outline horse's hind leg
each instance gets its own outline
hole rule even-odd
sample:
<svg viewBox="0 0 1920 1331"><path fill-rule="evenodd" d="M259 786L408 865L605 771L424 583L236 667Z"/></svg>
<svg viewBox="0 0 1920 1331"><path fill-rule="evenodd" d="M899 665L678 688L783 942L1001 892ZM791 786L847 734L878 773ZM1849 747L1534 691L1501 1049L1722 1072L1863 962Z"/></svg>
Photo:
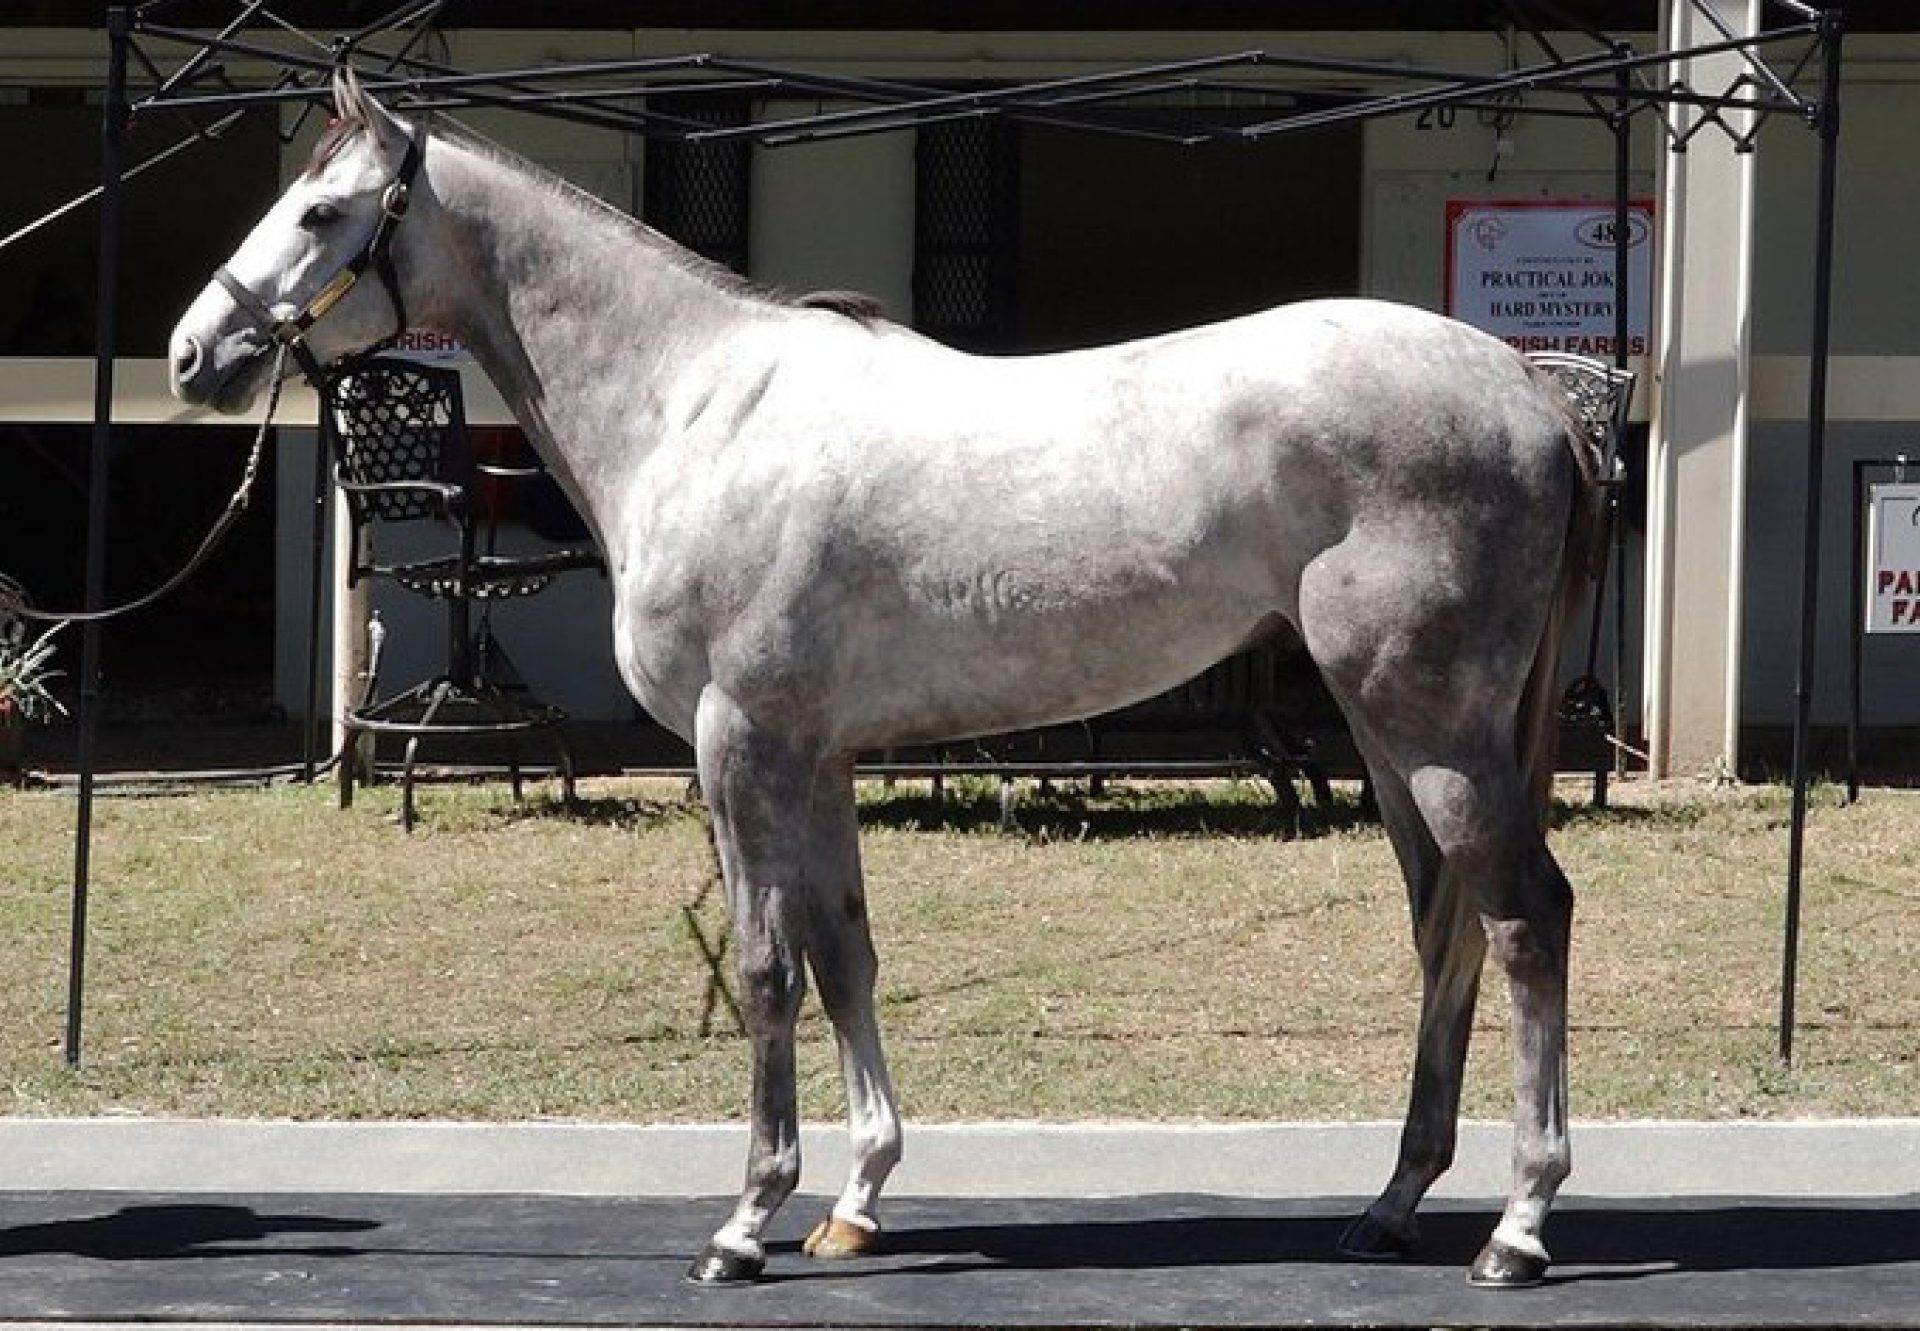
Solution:
<svg viewBox="0 0 1920 1331"><path fill-rule="evenodd" d="M699 703L696 725L697 754L702 790L709 804L732 921L741 997L752 1062L751 1135L745 1187L732 1215L689 1269L689 1279L704 1285L755 1280L765 1268L764 1227L797 1185L801 1163L795 1062L795 1029L804 992L805 885L802 871L813 759L809 753L754 722L717 688L709 687Z"/></svg>
<svg viewBox="0 0 1920 1331"><path fill-rule="evenodd" d="M809 960L822 1002L835 1030L847 1096L851 1154L850 1176L829 1217L811 1232L803 1250L818 1258L853 1257L873 1250L879 1233L877 1206L881 1189L901 1156L901 1130L873 1003L877 968L864 895L850 763L835 763L823 768L815 784L808 855Z"/></svg>
<svg viewBox="0 0 1920 1331"><path fill-rule="evenodd" d="M1414 1146L1445 1139L1416 1120L1452 1116L1456 1059L1464 1048L1474 947L1463 939L1471 913L1508 977L1512 996L1515 1120L1512 1188L1502 1221L1470 1273L1478 1285L1511 1286L1535 1283L1548 1267L1541 1233L1551 1201L1567 1175L1565 1024L1571 890L1547 849L1516 740L1533 734L1540 691L1528 682L1544 670L1562 535L1557 528L1508 522L1495 539L1476 527L1392 526L1385 517L1312 560L1301 579L1301 634L1357 733L1367 738L1375 771L1392 771L1442 860L1433 920L1423 941L1431 982L1409 1127ZM1389 1228L1400 1222L1421 1177L1445 1156L1438 1151L1426 1164L1404 1169L1370 1213ZM1401 795L1381 780L1383 805Z"/></svg>
<svg viewBox="0 0 1920 1331"><path fill-rule="evenodd" d="M1519 899L1493 903L1483 914L1484 930L1509 980L1515 1112L1512 1190L1499 1227L1472 1266L1471 1277L1475 1284L1491 1287L1515 1287L1539 1283L1550 1260L1541 1238L1549 1209L1571 1166L1566 1121L1567 1089L1566 1023L1569 944L1572 908L1572 890L1537 833L1527 851Z"/></svg>
<svg viewBox="0 0 1920 1331"><path fill-rule="evenodd" d="M1451 1166L1456 1146L1458 1110L1485 945L1457 877L1443 873L1443 860L1404 781L1388 764L1369 757L1368 768L1383 819L1406 878L1415 939L1423 974L1423 994L1410 1096L1394 1176L1379 1198L1349 1228L1339 1243L1343 1254L1370 1259L1402 1257L1417 1243L1416 1208L1437 1179Z"/></svg>
<svg viewBox="0 0 1920 1331"><path fill-rule="evenodd" d="M1408 785L1446 861L1447 875L1458 874L1478 913L1484 934L1510 985L1515 1110L1512 1185L1502 1220L1470 1271L1472 1282L1487 1287L1514 1287L1538 1283L1549 1265L1541 1234L1553 1199L1571 1169L1566 1122L1566 1003L1572 891L1547 848L1515 762L1494 751L1481 761L1456 764L1430 762L1412 771Z"/></svg>

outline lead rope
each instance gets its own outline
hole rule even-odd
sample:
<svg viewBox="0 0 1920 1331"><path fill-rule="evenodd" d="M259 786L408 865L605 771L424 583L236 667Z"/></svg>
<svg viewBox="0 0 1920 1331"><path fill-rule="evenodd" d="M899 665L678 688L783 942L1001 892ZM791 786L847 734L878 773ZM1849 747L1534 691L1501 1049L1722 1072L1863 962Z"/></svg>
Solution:
<svg viewBox="0 0 1920 1331"><path fill-rule="evenodd" d="M55 612L32 609L22 590L8 580L0 577L0 619L11 617L47 623L80 623L101 621L125 615L153 604L174 592L205 564L223 538L249 506L264 455L266 439L278 407L283 384L282 373L288 349L283 343L276 353L272 374L272 384L264 418L258 428L238 486L225 508L183 567L158 587L132 601L100 610Z"/></svg>

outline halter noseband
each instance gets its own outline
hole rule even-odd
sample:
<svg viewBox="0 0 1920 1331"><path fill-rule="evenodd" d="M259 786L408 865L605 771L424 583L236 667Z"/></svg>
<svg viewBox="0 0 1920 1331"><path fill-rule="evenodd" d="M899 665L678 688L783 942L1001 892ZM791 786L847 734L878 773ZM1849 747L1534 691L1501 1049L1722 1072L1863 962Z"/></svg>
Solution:
<svg viewBox="0 0 1920 1331"><path fill-rule="evenodd" d="M319 385L326 372L305 342L306 332L350 291L370 266L383 283L395 315L395 332L366 349L366 355L395 342L407 329L407 316L391 254L392 236L409 209L411 188L422 161L422 139L410 139L399 168L381 196L379 221L365 246L297 312L283 319L275 315L266 303L222 266L212 275L248 317L275 342L286 347L312 384Z"/></svg>

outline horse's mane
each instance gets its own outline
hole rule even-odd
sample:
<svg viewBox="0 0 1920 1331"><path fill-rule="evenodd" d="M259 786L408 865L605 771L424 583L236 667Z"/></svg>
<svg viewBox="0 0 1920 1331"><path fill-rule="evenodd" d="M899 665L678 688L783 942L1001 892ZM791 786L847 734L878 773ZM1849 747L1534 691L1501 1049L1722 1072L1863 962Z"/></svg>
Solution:
<svg viewBox="0 0 1920 1331"><path fill-rule="evenodd" d="M757 282L681 246L623 210L551 170L533 162L451 117L437 114L429 127L432 133L514 172L565 204L589 212L618 227L667 262L717 288L754 301L778 307L824 309L866 326L885 322L888 311L879 299L859 292L832 291L798 294Z"/></svg>

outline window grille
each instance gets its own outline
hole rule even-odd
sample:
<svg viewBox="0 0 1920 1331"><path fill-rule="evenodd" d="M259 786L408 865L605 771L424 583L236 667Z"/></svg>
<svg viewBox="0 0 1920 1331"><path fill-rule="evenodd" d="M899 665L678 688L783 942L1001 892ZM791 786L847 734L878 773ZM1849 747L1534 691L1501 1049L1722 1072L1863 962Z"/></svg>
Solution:
<svg viewBox="0 0 1920 1331"><path fill-rule="evenodd" d="M692 143L661 139L648 143L645 160L644 216L649 225L702 256L745 274L748 268L749 242L751 145L742 139L713 143ZM748 124L751 108L745 99L666 97L654 99L651 110L711 127Z"/></svg>
<svg viewBox="0 0 1920 1331"><path fill-rule="evenodd" d="M913 279L915 323L926 334L966 350L1011 350L1016 330L1015 309L1018 202L1017 154L1013 128L997 119L983 118L922 126L917 133L915 270Z"/></svg>

